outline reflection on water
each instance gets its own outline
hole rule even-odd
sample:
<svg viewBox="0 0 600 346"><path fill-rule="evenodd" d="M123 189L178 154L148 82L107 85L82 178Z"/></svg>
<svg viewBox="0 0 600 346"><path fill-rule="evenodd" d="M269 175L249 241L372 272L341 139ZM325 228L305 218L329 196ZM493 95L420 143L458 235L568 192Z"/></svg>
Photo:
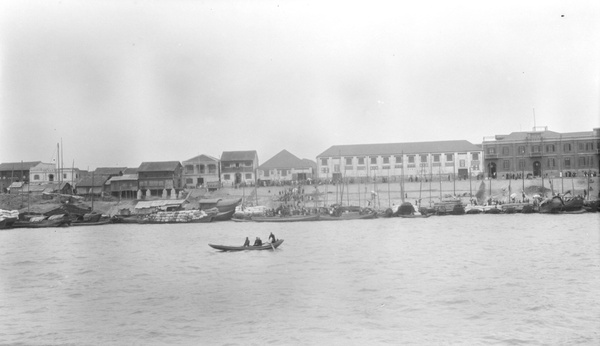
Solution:
<svg viewBox="0 0 600 346"><path fill-rule="evenodd" d="M600 336L598 331L600 272L599 214L565 215L514 215L435 216L427 219L388 219L284 224L232 223L165 225L114 225L57 229L8 230L0 232L0 342L31 344L125 344L129 345L168 344L458 344L599 344ZM224 253L213 250L206 244L242 245L246 236L266 239L271 231L286 242L276 251Z"/></svg>

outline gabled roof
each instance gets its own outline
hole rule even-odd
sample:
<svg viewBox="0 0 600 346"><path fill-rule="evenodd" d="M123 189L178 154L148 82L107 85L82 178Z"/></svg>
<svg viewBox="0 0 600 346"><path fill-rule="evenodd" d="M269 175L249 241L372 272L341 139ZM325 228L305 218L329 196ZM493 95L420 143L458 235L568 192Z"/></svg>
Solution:
<svg viewBox="0 0 600 346"><path fill-rule="evenodd" d="M94 172L95 175L118 175L122 174L126 167L98 167Z"/></svg>
<svg viewBox="0 0 600 346"><path fill-rule="evenodd" d="M340 145L334 145L322 153L316 157L359 156L366 155L397 155L402 153L407 154L434 153L459 152L481 151L480 148L466 140L451 140L447 141L412 142L408 143L392 143L370 144Z"/></svg>
<svg viewBox="0 0 600 346"><path fill-rule="evenodd" d="M110 178L110 181L134 181L138 180L138 174L124 174L121 176L114 176Z"/></svg>
<svg viewBox="0 0 600 346"><path fill-rule="evenodd" d="M207 155L202 154L197 156L184 161L183 161L184 163L191 162L204 162L209 161L218 162L218 159Z"/></svg>
<svg viewBox="0 0 600 346"><path fill-rule="evenodd" d="M137 174L138 170L137 166L136 168L126 168L123 172L124 176L126 174Z"/></svg>
<svg viewBox="0 0 600 346"><path fill-rule="evenodd" d="M257 151L253 150L249 151L224 151L221 156L221 161L252 161L257 158Z"/></svg>
<svg viewBox="0 0 600 346"><path fill-rule="evenodd" d="M94 175L94 177L87 177L83 178L81 182L77 183L77 187L102 187L106 182L109 178L109 176L104 175L98 176Z"/></svg>
<svg viewBox="0 0 600 346"><path fill-rule="evenodd" d="M292 154L288 151L284 149L263 164L257 168L263 170L283 168L285 169L294 168L299 169L304 168L308 168L312 167L310 164Z"/></svg>
<svg viewBox="0 0 600 346"><path fill-rule="evenodd" d="M138 172L154 172L175 171L182 164L178 161L165 161L161 162L142 162L138 169Z"/></svg>
<svg viewBox="0 0 600 346"><path fill-rule="evenodd" d="M40 161L35 161L31 162L16 162L0 163L0 171L13 171L28 170L32 167L33 167L37 165L42 162Z"/></svg>

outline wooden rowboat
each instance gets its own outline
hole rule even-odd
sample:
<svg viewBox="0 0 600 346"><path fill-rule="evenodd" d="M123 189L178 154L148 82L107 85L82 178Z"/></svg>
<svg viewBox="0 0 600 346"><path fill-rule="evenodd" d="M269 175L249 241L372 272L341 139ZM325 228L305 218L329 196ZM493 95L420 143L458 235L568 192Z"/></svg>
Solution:
<svg viewBox="0 0 600 346"><path fill-rule="evenodd" d="M250 246L246 247L242 246L231 246L221 245L207 244L211 247L218 250L225 251L236 251L259 250L273 250L282 244L284 240L280 239L273 243L263 243L263 245L259 246Z"/></svg>

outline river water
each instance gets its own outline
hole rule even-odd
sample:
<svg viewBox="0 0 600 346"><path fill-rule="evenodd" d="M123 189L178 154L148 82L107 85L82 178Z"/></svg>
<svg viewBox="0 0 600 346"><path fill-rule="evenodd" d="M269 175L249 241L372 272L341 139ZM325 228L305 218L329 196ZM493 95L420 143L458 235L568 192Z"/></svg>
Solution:
<svg viewBox="0 0 600 346"><path fill-rule="evenodd" d="M475 215L432 217L425 219L388 219L278 224L224 222L205 224L152 225L115 225L53 229L22 229L0 231L0 344L37 345L316 345L332 344L345 345L385 344L420 345L600 345L600 213L576 215ZM276 251L218 252L206 244L241 245L246 237L267 239L270 231L286 241Z"/></svg>

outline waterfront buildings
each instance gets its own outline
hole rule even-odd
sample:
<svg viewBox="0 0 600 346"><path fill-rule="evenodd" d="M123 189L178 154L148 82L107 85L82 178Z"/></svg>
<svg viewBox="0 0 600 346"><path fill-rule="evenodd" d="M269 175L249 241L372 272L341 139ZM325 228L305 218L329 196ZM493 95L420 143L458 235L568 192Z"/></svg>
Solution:
<svg viewBox="0 0 600 346"><path fill-rule="evenodd" d="M493 137L485 137L482 144L485 154L485 168L486 176L493 178L520 177L565 177L590 175L597 175L599 171L600 137L600 128L596 128L592 131L563 133L550 131L545 128L537 131L534 127L533 131L521 132L514 132L508 135L497 135Z"/></svg>
<svg viewBox="0 0 600 346"><path fill-rule="evenodd" d="M402 175L406 180L431 179L466 179L470 176L477 177L482 173L482 148L464 140L400 143L341 145L334 145L317 156L318 176L322 179L338 181L343 178L352 181L388 180L397 181Z"/></svg>
<svg viewBox="0 0 600 346"><path fill-rule="evenodd" d="M219 159L206 155L200 155L184 161L183 162L183 185L187 188L194 188L206 185L211 185L218 184L220 180L219 165Z"/></svg>
<svg viewBox="0 0 600 346"><path fill-rule="evenodd" d="M42 162L40 161L34 161L30 162L14 162L0 163L0 193L8 192L8 187L14 182L24 182L28 184L30 175L30 169Z"/></svg>
<svg viewBox="0 0 600 346"><path fill-rule="evenodd" d="M313 179L316 171L316 163L313 161L305 159L301 159L292 154L288 151L284 149L263 164L258 167L258 178L261 184L263 181L265 184L297 181L304 182Z"/></svg>
<svg viewBox="0 0 600 346"><path fill-rule="evenodd" d="M250 185L254 184L256 181L256 171L258 167L258 156L256 150L252 150L248 151L224 151L221 156L221 183L225 186L232 186L244 183Z"/></svg>
<svg viewBox="0 0 600 346"><path fill-rule="evenodd" d="M158 196L174 198L178 192L182 190L182 164L178 161L165 161L163 162L142 162L138 169L138 177L139 189L145 192L145 196Z"/></svg>

